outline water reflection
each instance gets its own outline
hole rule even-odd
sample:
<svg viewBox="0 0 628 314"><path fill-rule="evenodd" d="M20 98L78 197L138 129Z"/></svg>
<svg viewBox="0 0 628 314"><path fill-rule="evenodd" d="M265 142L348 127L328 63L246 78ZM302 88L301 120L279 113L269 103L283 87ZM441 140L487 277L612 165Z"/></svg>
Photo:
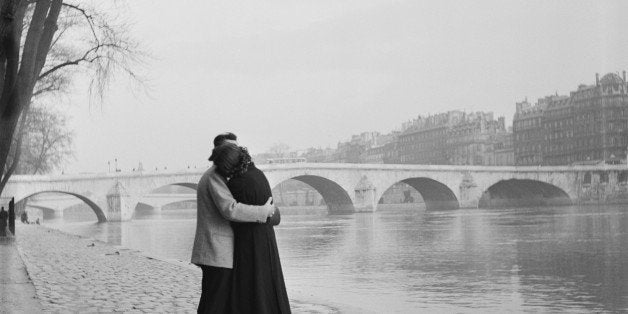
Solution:
<svg viewBox="0 0 628 314"><path fill-rule="evenodd" d="M584 211L578 208L568 208L551 215L544 216L546 221L544 225L534 228L535 233L519 234L522 240L517 242L517 258L523 285L530 288L529 299L534 302L551 302L556 306L562 305L566 308L585 308L597 311L627 309L628 287L628 255L625 251L628 244L627 225L628 217L625 212L620 212L615 208L604 208L598 211Z"/></svg>
<svg viewBox="0 0 628 314"><path fill-rule="evenodd" d="M628 311L628 212L620 206L598 207L573 207L438 211L410 208L387 208L377 212L340 216L329 216L324 213L303 215L282 215L282 224L276 228L278 242L289 293L299 292L316 297L380 312L446 311L451 312L488 311L503 312ZM164 257L188 261L193 238L195 210L164 210L159 213L144 212L130 222L101 224L89 223L68 223L56 225L61 229L98 238L109 242L143 250Z"/></svg>

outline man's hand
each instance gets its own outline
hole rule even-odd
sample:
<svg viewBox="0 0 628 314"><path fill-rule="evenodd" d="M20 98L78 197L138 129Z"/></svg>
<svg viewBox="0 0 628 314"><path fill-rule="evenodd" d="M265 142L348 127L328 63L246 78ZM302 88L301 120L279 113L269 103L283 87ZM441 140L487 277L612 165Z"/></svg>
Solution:
<svg viewBox="0 0 628 314"><path fill-rule="evenodd" d="M271 216L267 218L267 224L272 224L270 225L275 226L279 224L281 220L281 215L279 209L275 206L274 214Z"/></svg>
<svg viewBox="0 0 628 314"><path fill-rule="evenodd" d="M272 197L269 197L269 198L265 204L264 205L264 206L267 210L267 217L272 217L275 211L275 207L272 203L273 200Z"/></svg>

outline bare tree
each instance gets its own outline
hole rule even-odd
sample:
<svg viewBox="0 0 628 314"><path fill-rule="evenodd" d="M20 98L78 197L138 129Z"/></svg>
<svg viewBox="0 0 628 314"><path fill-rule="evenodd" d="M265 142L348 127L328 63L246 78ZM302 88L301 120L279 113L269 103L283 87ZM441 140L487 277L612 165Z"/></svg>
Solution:
<svg viewBox="0 0 628 314"><path fill-rule="evenodd" d="M22 138L21 157L18 165L15 171L16 174L42 174L47 173L60 166L65 160L73 155L71 148L73 137L73 133L68 130L65 116L57 110L52 109L39 105L33 105L30 110Z"/></svg>
<svg viewBox="0 0 628 314"><path fill-rule="evenodd" d="M82 6L78 0L74 2L61 0L0 0L0 171L0 194L19 163L23 139L21 135L26 127L32 98L64 90L69 85L76 74L84 75L91 77L90 92L102 96L114 72L122 72L134 79L139 80L132 68L137 63L140 53L136 42L128 36L127 25L121 23L115 24L114 19L92 8Z"/></svg>
<svg viewBox="0 0 628 314"><path fill-rule="evenodd" d="M277 158L281 158L286 157L289 152L290 146L284 143L275 143L269 148L268 153L270 153L273 157Z"/></svg>

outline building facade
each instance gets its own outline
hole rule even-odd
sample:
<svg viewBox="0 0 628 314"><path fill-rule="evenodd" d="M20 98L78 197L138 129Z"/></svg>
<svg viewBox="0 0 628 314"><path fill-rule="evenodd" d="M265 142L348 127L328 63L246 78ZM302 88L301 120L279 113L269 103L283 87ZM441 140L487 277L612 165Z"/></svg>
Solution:
<svg viewBox="0 0 628 314"><path fill-rule="evenodd" d="M420 117L403 125L405 131L399 135L397 148L398 152L398 162L410 164L446 164L469 165L493 165L497 164L495 151L499 142L509 136L503 116L495 120L492 112L477 112L467 113L460 111L449 111L449 112L426 117ZM501 162L507 162L508 158L509 148L503 148L500 157Z"/></svg>
<svg viewBox="0 0 628 314"><path fill-rule="evenodd" d="M596 84L592 86L582 86L577 91L571 92L571 97L572 126L569 130L571 146L571 150L564 153L570 153L571 159L557 160L555 164L567 162L578 163L602 162L612 164L623 163L626 159L626 150L628 146L628 85L626 81L626 71L621 77L614 73L607 74L600 79L596 74ZM553 125L548 127L548 132L553 132L557 126ZM566 147L557 147L558 151Z"/></svg>
<svg viewBox="0 0 628 314"><path fill-rule="evenodd" d="M384 158L385 146L376 146L378 147L373 147L368 149L364 151L360 157L361 163L376 164L383 164L384 162Z"/></svg>
<svg viewBox="0 0 628 314"><path fill-rule="evenodd" d="M515 150L515 165L557 165L605 163L610 164L625 163L628 144L628 87L625 71L622 76L610 72L600 79L597 73L594 85L580 85L576 91L572 91L569 96L550 96L540 99L536 106L531 106L526 102L518 103L513 123L513 142Z"/></svg>
<svg viewBox="0 0 628 314"><path fill-rule="evenodd" d="M542 150L544 145L545 137L545 133L542 127L542 117L547 105L545 99L541 99L533 106L526 100L516 104L516 111L513 120L513 135L514 157L516 165L539 165L543 163L543 154Z"/></svg>
<svg viewBox="0 0 628 314"><path fill-rule="evenodd" d="M399 157L399 152L398 148L399 144L398 140L397 140L384 145L383 150L383 163L388 164L396 164L401 163Z"/></svg>
<svg viewBox="0 0 628 314"><path fill-rule="evenodd" d="M500 166L509 166L515 164L514 157L513 136L512 132L512 128L505 133L496 135L496 142L494 146L494 164L491 165Z"/></svg>
<svg viewBox="0 0 628 314"><path fill-rule="evenodd" d="M448 112L424 117L420 116L412 121L404 124L402 133L399 135L397 148L398 152L398 162L404 164L451 164L451 159L448 154L447 137L452 127L462 121L464 114L462 111L450 111Z"/></svg>
<svg viewBox="0 0 628 314"><path fill-rule="evenodd" d="M542 121L542 130L544 133L544 145L542 146L543 164L557 165L564 164L568 164L572 162L574 144L573 146L573 110L570 97L562 96L555 96L547 101L547 106L543 114Z"/></svg>
<svg viewBox="0 0 628 314"><path fill-rule="evenodd" d="M447 149L450 163L457 165L495 165L495 151L499 138L507 135L505 120L502 116L497 120L493 119L493 112L475 112L477 113L466 114L462 120L448 131L447 138Z"/></svg>

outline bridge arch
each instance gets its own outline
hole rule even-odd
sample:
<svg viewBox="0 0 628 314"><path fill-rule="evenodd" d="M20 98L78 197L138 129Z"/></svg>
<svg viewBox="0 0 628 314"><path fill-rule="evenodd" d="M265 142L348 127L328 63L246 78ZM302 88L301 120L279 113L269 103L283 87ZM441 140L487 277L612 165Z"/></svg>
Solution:
<svg viewBox="0 0 628 314"><path fill-rule="evenodd" d="M56 193L70 195L76 197L82 201L92 209L95 214L97 218L99 223L102 222L106 222L107 220L106 216L102 209L93 201L87 197L76 193L64 191L56 190L48 190L46 191L42 191L38 192L25 196L18 200L16 200L16 204L17 203L21 202L30 197L46 193Z"/></svg>
<svg viewBox="0 0 628 314"><path fill-rule="evenodd" d="M478 208L494 208L515 207L546 206L571 205L572 201L567 192L560 188L552 184L541 181L529 179L510 179L506 180L501 180L489 187L482 195L478 203Z"/></svg>
<svg viewBox="0 0 628 314"><path fill-rule="evenodd" d="M57 218L58 216L54 209L40 206L33 206L36 208L40 210L41 210L43 217L44 221L51 219Z"/></svg>
<svg viewBox="0 0 628 314"><path fill-rule="evenodd" d="M402 182L410 186L419 192L424 201L426 210L439 210L458 209L460 206L457 198L454 192L446 185L436 180L425 177L413 177L411 178L407 178L400 181L396 182L387 189L383 191L378 199L378 203L383 194L395 184Z"/></svg>
<svg viewBox="0 0 628 314"><path fill-rule="evenodd" d="M321 195L327 206L330 213L344 213L355 212L354 205L348 192L341 186L337 183L321 176L313 175L298 175L284 180L278 183L273 189L282 183L290 179L296 180L304 183L312 187Z"/></svg>
<svg viewBox="0 0 628 314"><path fill-rule="evenodd" d="M182 200L178 199L172 200L173 199L159 200L147 200L148 196L152 194L161 194L160 190L170 186L184 187L193 191L196 192L198 187L198 183L180 182L176 182L174 183L169 183L158 187L142 194L138 199L139 200L134 208L133 207L134 212L137 212L138 208L144 206L149 206L155 209L159 209L167 205L186 201L196 199L196 195L187 199ZM181 191L172 193L174 192L165 193L164 195L171 193L177 196L180 196L182 192Z"/></svg>
<svg viewBox="0 0 628 314"><path fill-rule="evenodd" d="M60 216L58 212L54 209L49 207L37 205L29 204L28 207L36 209L40 211L44 220L44 221L57 218ZM20 215L21 215L21 211L18 209L22 208L22 204L19 202L17 203L16 204L16 217ZM29 222L33 222L32 216ZM26 210L25 207L24 210ZM22 202L24 201L23 199Z"/></svg>
<svg viewBox="0 0 628 314"><path fill-rule="evenodd" d="M185 187L191 189L195 191L197 191L198 185L197 183L177 182L179 183L173 183L168 185L171 185Z"/></svg>

